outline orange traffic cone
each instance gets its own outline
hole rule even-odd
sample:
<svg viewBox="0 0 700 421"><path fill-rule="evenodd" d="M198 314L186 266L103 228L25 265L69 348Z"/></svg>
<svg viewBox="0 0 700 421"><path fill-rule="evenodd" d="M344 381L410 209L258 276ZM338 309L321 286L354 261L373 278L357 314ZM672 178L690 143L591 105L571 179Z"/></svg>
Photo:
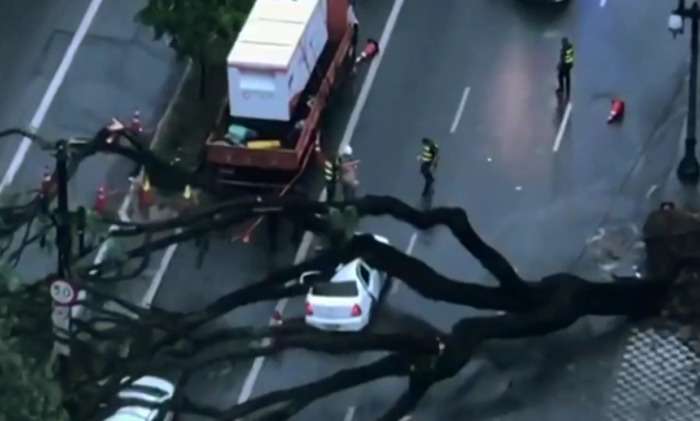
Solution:
<svg viewBox="0 0 700 421"><path fill-rule="evenodd" d="M607 122L609 124L613 122L621 120L623 118L625 110L625 102L617 98L612 100L611 110Z"/></svg>
<svg viewBox="0 0 700 421"><path fill-rule="evenodd" d="M141 209L145 209L152 206L155 202L155 200L151 185L148 177L145 173L143 179L139 187L139 200Z"/></svg>
<svg viewBox="0 0 700 421"><path fill-rule="evenodd" d="M105 187L102 185L98 187L97 194L93 208L98 214L103 215L107 210L107 193Z"/></svg>
<svg viewBox="0 0 700 421"><path fill-rule="evenodd" d="M371 38L370 37L367 41L366 45L361 54L357 57L356 61L356 65L366 60L370 60L371 59L378 54L379 50L379 45L377 41Z"/></svg>
<svg viewBox="0 0 700 421"><path fill-rule="evenodd" d="M143 129L140 116L140 111L136 109L133 113L130 125L130 129L134 132L137 133L142 133Z"/></svg>

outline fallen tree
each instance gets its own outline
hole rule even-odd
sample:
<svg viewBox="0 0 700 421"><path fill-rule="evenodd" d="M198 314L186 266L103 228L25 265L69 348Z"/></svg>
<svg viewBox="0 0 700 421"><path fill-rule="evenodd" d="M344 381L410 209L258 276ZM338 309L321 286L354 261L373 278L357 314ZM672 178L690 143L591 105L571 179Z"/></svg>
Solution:
<svg viewBox="0 0 700 421"><path fill-rule="evenodd" d="M203 415L213 419L287 419L315 401L336 392L386 377L404 377L407 381L406 390L380 419L397 420L413 410L432 385L456 375L469 363L476 350L488 340L539 336L562 330L586 315L618 315L639 318L656 315L674 294L669 294L672 282L696 264L688 248L688 238L696 239L700 226L695 218L670 208L650 214L647 233L652 270L648 279L617 279L613 282L594 282L569 273L554 273L538 279L523 279L508 260L480 237L463 209L448 207L420 210L389 196L368 196L344 203L324 203L291 196L282 199L258 197L222 202L163 221L141 223L105 218L100 222L118 227L105 234L106 238L141 238L140 243L123 251L119 260L84 264L87 253L72 260L72 271L89 297L76 303L87 309L89 316L75 320L69 339L73 360L84 368L71 376L63 396L76 419L88 419L129 402L113 401L124 377L136 378L154 369L175 369L182 373L174 398L167 410ZM336 239L335 246L305 261L275 271L259 281L226 294L205 307L189 313L175 313L156 308L145 309L101 291L101 284L132 278L145 269L152 253L259 216L278 215L305 230ZM262 328L243 326L211 332L206 326L217 318L251 303L304 295L310 287L298 279L305 270L329 270L359 256L427 299L479 309L500 310L505 314L486 317L466 317L455 321L449 331L443 332L422 321L420 331L407 324L389 332L342 335L320 332L299 324ZM271 392L228 408L215 408L194 401L183 392L193 374L209 367L264 355L272 355L296 348L332 354L378 351L385 355L365 366L344 369L328 377L287 389ZM488 286L445 277L427 263L364 235L353 235L356 223L364 217L388 216L422 230L444 225L460 243L496 280L496 285ZM157 186L177 190L190 183L206 189L205 179L163 161L131 139L122 127L102 129L95 137L75 146L71 166L73 174L82 159L97 153L116 153L143 165ZM38 195L25 204L0 210L4 224L0 237L7 238L32 223L41 210ZM46 298L46 284L54 277L50 273L45 279L7 290L7 297L35 300L34 311L47 319L50 303ZM57 340L38 317L28 328L10 330L9 337L23 337L33 331ZM41 238L30 233L54 228L56 220L49 215L40 228L28 228L17 252ZM29 303L1 316L14 321L29 307ZM114 275L118 268L130 265L131 271ZM684 226L680 234L674 228Z"/></svg>

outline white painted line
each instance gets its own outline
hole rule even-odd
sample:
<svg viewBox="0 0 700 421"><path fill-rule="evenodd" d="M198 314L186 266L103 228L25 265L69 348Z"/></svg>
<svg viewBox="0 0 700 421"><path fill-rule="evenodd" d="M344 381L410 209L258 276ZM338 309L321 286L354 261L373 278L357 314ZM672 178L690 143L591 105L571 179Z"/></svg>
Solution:
<svg viewBox="0 0 700 421"><path fill-rule="evenodd" d="M265 360L265 356L259 356L254 359L251 369L246 378L238 398L237 404L240 404L248 400L252 393L254 386L262 368ZM288 298L283 298L275 305L275 311L282 315L288 302ZM269 338L264 338L261 343L263 347L269 346L271 342ZM270 327L277 322L271 318L269 322Z"/></svg>
<svg viewBox="0 0 700 421"><path fill-rule="evenodd" d="M653 184L648 190L645 196L647 198L645 199L650 199L653 194L658 188L659 187L657 184Z"/></svg>
<svg viewBox="0 0 700 421"><path fill-rule="evenodd" d="M357 100L352 111L342 139L338 147L338 153L346 146L350 144L353 135L359 120L360 115L366 103L372 86L376 77L377 72L387 47L398 18L400 12L403 6L405 0L395 0L386 22L381 36L379 42L382 52L372 61L366 77ZM244 403L251 395L255 384L265 361L265 357L257 357L254 361L252 366L244 382L244 386L240 392L237 403ZM297 264L305 258L312 242L313 236L307 232L304 237L295 257L294 263ZM323 202L327 194L324 187L318 199ZM283 300L282 310L286 305L286 298L277 303L276 308L280 308L280 304ZM278 312L282 315L282 311Z"/></svg>
<svg viewBox="0 0 700 421"><path fill-rule="evenodd" d="M600 0L600 7L603 8L606 6L607 0Z"/></svg>
<svg viewBox="0 0 700 421"><path fill-rule="evenodd" d="M568 102L563 118L560 124L553 148L553 152L555 153L559 150L564 133L568 124L572 109L572 103Z"/></svg>
<svg viewBox="0 0 700 421"><path fill-rule="evenodd" d="M464 90L458 107L451 126L450 131L451 134L455 132L458 126L468 98L470 91L470 87L466 86Z"/></svg>
<svg viewBox="0 0 700 421"><path fill-rule="evenodd" d="M380 53L371 63L359 95L352 112L339 146L339 151L350 143L356 127L359 121L359 118L367 100L379 67L385 53L399 15L405 0L395 0L391 10L379 41L380 48Z"/></svg>
<svg viewBox="0 0 700 421"><path fill-rule="evenodd" d="M143 178L143 171L141 171L139 178L132 182L127 193L120 206L118 210L118 215L121 220L129 222L130 218L128 214L128 210L131 204L132 198L135 188L136 183L140 183Z"/></svg>
<svg viewBox="0 0 700 421"><path fill-rule="evenodd" d="M92 0L75 33L38 107L29 124L29 131L35 133L39 130L54 99L65 78L79 47L83 41L90 26L103 0ZM27 137L23 137L20 144L11 161L8 170L4 175L0 184L0 193L6 189L13 181L22 164L25 159L31 144L31 140Z"/></svg>
<svg viewBox="0 0 700 421"><path fill-rule="evenodd" d="M152 279L148 289L141 301L141 306L145 308L150 308L165 274L169 264L173 257L177 249L177 244L171 244L166 250L156 273ZM182 233L182 230L178 228L175 231L176 235Z"/></svg>
<svg viewBox="0 0 700 421"><path fill-rule="evenodd" d="M406 250L406 254L410 256L412 253L415 246L418 235L418 232L414 232L409 241L409 244Z"/></svg>
<svg viewBox="0 0 700 421"><path fill-rule="evenodd" d="M405 251L405 255L411 256L415 247L417 240L418 236L418 232L414 232L410 238L409 243ZM393 295L397 293L400 287L400 282L393 281L390 287L389 294Z"/></svg>
<svg viewBox="0 0 700 421"><path fill-rule="evenodd" d="M353 419L355 414L356 408L355 406L349 406L347 411L344 417L343 421L352 421Z"/></svg>

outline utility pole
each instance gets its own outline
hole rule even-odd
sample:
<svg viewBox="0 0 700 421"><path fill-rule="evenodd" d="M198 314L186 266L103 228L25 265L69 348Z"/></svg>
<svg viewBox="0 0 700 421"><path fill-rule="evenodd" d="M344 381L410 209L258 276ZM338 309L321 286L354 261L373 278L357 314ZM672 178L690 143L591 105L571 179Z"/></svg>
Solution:
<svg viewBox="0 0 700 421"><path fill-rule="evenodd" d="M685 4L685 0L680 0L677 9L673 11L669 19L668 26L674 37L678 34L683 32L685 19L691 19L691 29L689 91L689 97L687 123L687 132L685 142L685 150L684 155L679 164L677 170L677 175L680 182L687 185L697 185L700 178L700 167L695 151L697 142L696 137L697 102L698 38L698 20L700 20L700 8L696 1L689 9Z"/></svg>
<svg viewBox="0 0 700 421"><path fill-rule="evenodd" d="M53 302L52 320L54 328L54 334L64 340L55 340L54 345L54 353L68 357L70 353L72 306L77 298L76 290L71 282L69 265L71 261L72 247L71 217L68 205L68 173L67 168L68 150L68 142L62 139L56 143L56 175L58 207L55 214L56 228L56 245L58 250L57 277L50 286L50 291Z"/></svg>
<svg viewBox="0 0 700 421"><path fill-rule="evenodd" d="M56 244L58 251L57 273L59 277L65 279L67 267L71 259L72 241L71 237L70 216L68 206L68 184L67 161L67 151L68 143L65 139L57 141L56 158L57 190L58 197L57 218L57 227Z"/></svg>

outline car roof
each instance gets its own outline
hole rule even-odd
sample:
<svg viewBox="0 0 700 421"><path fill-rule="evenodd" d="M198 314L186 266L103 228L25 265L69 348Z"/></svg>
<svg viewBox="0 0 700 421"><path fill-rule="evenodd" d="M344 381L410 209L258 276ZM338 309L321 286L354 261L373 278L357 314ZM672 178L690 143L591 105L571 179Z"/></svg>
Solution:
<svg viewBox="0 0 700 421"><path fill-rule="evenodd" d="M341 282L353 280L358 280L358 266L362 260L359 258L357 258L352 261L344 265L335 273L331 279L331 282Z"/></svg>

